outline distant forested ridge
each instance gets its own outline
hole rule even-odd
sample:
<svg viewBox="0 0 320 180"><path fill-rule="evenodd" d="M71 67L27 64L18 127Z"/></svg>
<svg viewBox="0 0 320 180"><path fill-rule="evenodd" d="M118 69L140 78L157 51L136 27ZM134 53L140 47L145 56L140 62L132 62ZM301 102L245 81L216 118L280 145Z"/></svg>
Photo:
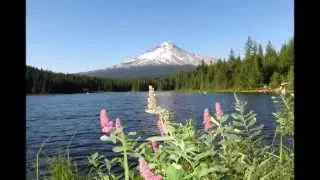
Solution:
<svg viewBox="0 0 320 180"><path fill-rule="evenodd" d="M102 78L91 77L82 75L67 74L59 73L55 73L51 71L48 71L28 66L26 68L26 90L27 94L57 93L77 93L88 92L111 91L132 91L130 90L141 91L148 90L148 85L150 84L154 85L157 81L150 79L138 80L134 79L128 80L117 80Z"/></svg>
<svg viewBox="0 0 320 180"><path fill-rule="evenodd" d="M139 79L153 78L169 76L169 75L173 75L178 72L188 72L192 71L197 67L193 65L146 65L144 66L139 66L135 67L135 66L128 68L111 68L107 70L106 69L102 70L98 70L84 73L80 73L83 75L86 75L94 77L98 77L105 78L105 77L115 79L126 79L130 78L130 79L134 78Z"/></svg>
<svg viewBox="0 0 320 180"><path fill-rule="evenodd" d="M149 83L159 90L245 90L261 88L265 85L272 87L277 87L283 81L289 82L289 88L293 88L294 76L294 67L293 63L294 51L294 43L292 38L287 43L283 44L279 52L277 52L270 42L264 48L249 37L245 46L245 54L242 60L239 56L235 57L235 52L231 49L228 59L219 59L216 63L211 65L203 64L197 67L194 71L188 72L180 72L170 76L158 78L142 79L112 79L92 77L82 75L70 74L56 73L27 66L26 71L26 91L28 94L49 93L78 93L87 92L110 91L143 91L148 90Z"/></svg>

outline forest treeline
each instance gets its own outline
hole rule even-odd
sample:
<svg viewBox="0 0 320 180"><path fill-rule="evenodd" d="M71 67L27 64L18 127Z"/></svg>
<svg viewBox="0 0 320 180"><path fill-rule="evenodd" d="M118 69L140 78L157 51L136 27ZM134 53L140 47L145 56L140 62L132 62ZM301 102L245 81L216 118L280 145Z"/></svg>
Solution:
<svg viewBox="0 0 320 180"><path fill-rule="evenodd" d="M133 90L140 91L144 91L148 90L148 84L156 85L156 80L151 79L145 80L147 79L141 80L136 79L128 80L124 80L101 78L93 77L82 75L55 73L51 71L48 71L29 66L26 66L26 90L27 94L32 94L55 93L74 93L91 92L114 91L129 91Z"/></svg>
<svg viewBox="0 0 320 180"><path fill-rule="evenodd" d="M293 62L294 52L294 43L292 39L282 45L278 52L269 41L264 48L249 36L245 44L245 53L243 58L238 57L231 48L229 57L225 59L218 59L215 64L209 65L203 63L197 67L194 71L188 72L180 72L170 76L150 79L129 79L125 80L91 77L83 75L55 73L53 72L39 69L29 66L26 67L26 90L28 94L49 93L72 93L110 91L143 91L148 90L148 85L151 84L158 90L247 90L260 88L264 86L268 86L272 88L279 86L281 82L289 82L289 88L293 89L294 75L294 66Z"/></svg>

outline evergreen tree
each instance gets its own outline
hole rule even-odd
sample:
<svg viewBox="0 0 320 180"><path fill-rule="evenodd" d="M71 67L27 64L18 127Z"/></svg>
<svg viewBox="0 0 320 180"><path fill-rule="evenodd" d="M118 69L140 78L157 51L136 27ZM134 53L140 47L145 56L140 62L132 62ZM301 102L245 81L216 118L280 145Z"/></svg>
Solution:
<svg viewBox="0 0 320 180"><path fill-rule="evenodd" d="M235 59L235 57L233 49L231 49L230 52L229 57L229 61L234 61Z"/></svg>
<svg viewBox="0 0 320 180"><path fill-rule="evenodd" d="M291 66L288 74L288 79L287 77L289 85L289 89L291 89L291 91L294 87L294 68L295 67Z"/></svg>
<svg viewBox="0 0 320 180"><path fill-rule="evenodd" d="M256 68L259 74L258 75L258 81L257 79L259 86L261 86L265 83L264 76L264 71L263 64L264 58L263 49L261 45L262 44L259 44L257 57L256 58Z"/></svg>
<svg viewBox="0 0 320 180"><path fill-rule="evenodd" d="M263 63L264 72L263 76L264 80L264 84L269 84L270 82L271 77L276 70L277 72L277 55L276 51L273 47L270 41L269 41L266 47L266 52L265 57Z"/></svg>
<svg viewBox="0 0 320 180"><path fill-rule="evenodd" d="M279 87L279 86L281 83L281 76L278 72L274 72L274 73L271 78L270 86L273 88L275 88Z"/></svg>

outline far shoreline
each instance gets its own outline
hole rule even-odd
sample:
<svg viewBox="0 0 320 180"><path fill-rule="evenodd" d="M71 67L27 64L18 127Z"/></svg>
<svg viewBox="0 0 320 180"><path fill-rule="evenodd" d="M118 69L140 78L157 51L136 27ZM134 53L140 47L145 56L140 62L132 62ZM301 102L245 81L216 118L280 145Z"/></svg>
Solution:
<svg viewBox="0 0 320 180"><path fill-rule="evenodd" d="M277 89L269 90L263 90L260 89L256 90L159 90L156 92L173 92L192 93L198 93L203 94L204 92L211 93L245 93L264 94L274 94L278 92ZM58 95L64 95L81 94L85 94L88 92L76 92L74 93L27 93L26 96L44 96L53 95L51 96ZM103 91L93 92L89 92L89 94L102 93L122 93L141 92L148 92L147 90L145 91ZM288 92L293 92L293 90L289 90Z"/></svg>

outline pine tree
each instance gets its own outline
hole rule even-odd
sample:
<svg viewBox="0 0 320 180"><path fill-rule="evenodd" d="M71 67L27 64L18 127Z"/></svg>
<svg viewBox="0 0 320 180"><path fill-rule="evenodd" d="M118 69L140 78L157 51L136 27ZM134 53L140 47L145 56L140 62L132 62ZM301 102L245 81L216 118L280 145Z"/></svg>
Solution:
<svg viewBox="0 0 320 180"><path fill-rule="evenodd" d="M264 72L263 77L264 75L264 84L268 84L270 83L271 77L276 70L277 72L277 55L276 51L273 47L270 41L269 41L266 47L266 51L265 56L263 63Z"/></svg>
<svg viewBox="0 0 320 180"><path fill-rule="evenodd" d="M230 52L229 57L229 61L233 61L236 60L235 57L233 49L231 49Z"/></svg>
<svg viewBox="0 0 320 180"><path fill-rule="evenodd" d="M290 68L288 75L288 79L287 77L289 84L289 89L291 89L291 91L294 87L294 67L293 64Z"/></svg>
<svg viewBox="0 0 320 180"><path fill-rule="evenodd" d="M245 44L245 49L244 47L245 51L245 58L243 59L248 60L251 58L253 51L252 53L253 49L253 44L254 44L250 36L249 36L246 43Z"/></svg>
<svg viewBox="0 0 320 180"><path fill-rule="evenodd" d="M257 59L256 65L259 72L259 74L258 81L259 85L263 85L264 83L264 78L263 74L264 74L263 64L264 58L263 49L261 45L262 44L259 44L257 57L256 61Z"/></svg>
<svg viewBox="0 0 320 180"><path fill-rule="evenodd" d="M275 88L279 86L281 82L281 76L278 72L274 72L274 73L271 78L270 86L273 88Z"/></svg>

